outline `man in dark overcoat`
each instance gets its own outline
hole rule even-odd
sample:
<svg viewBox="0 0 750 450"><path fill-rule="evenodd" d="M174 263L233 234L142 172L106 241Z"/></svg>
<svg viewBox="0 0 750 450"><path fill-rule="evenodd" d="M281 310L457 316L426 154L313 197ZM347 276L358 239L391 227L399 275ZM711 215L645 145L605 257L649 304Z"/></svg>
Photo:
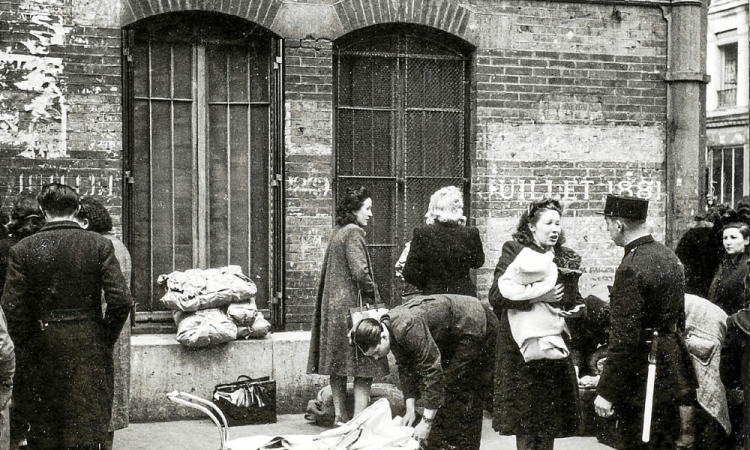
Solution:
<svg viewBox="0 0 750 450"><path fill-rule="evenodd" d="M16 346L17 367L14 388L14 410L32 425L27 438L29 447L35 450L98 449L106 440L113 398L113 347L130 311L131 300L111 242L97 233L84 230L73 220L79 208L78 196L70 186L54 183L44 186L37 199L48 223L38 233L23 239L11 249L6 282L1 304L7 315L9 332ZM102 291L107 304L106 314L102 314Z"/></svg>
<svg viewBox="0 0 750 450"><path fill-rule="evenodd" d="M608 356L597 389L595 408L598 415L612 418L617 449L673 449L680 432L679 406L695 405L697 381L683 337L685 322L684 304L685 284L683 267L673 252L662 244L655 242L646 225L648 200L610 195L606 199L604 214L608 231L615 244L625 248L625 255L617 270L610 295L611 321ZM654 331L658 332L656 360L656 373L649 443L642 442L644 410L647 388L648 358Z"/></svg>

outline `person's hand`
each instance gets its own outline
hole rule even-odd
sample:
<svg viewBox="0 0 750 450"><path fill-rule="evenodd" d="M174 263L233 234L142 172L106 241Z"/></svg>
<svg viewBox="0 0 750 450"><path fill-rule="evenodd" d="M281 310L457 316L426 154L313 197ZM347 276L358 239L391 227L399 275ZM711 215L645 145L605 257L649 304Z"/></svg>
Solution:
<svg viewBox="0 0 750 450"><path fill-rule="evenodd" d="M562 300L564 295L564 284L560 283L557 283L555 287L555 301L559 301L558 302Z"/></svg>
<svg viewBox="0 0 750 450"><path fill-rule="evenodd" d="M601 417L610 417L614 413L612 403L600 396L597 396L594 402L595 412Z"/></svg>
<svg viewBox="0 0 750 450"><path fill-rule="evenodd" d="M569 310L565 311L566 310L562 310L557 314L564 318L576 318L585 315L586 309L586 304L578 304L573 308Z"/></svg>
<svg viewBox="0 0 750 450"><path fill-rule="evenodd" d="M417 440L421 446L428 437L431 430L433 420L428 420L423 418L415 428L413 434L413 438Z"/></svg>
<svg viewBox="0 0 750 450"><path fill-rule="evenodd" d="M413 426L416 420L416 414L415 399L407 399L405 403L406 403L406 410L403 418L401 424L403 426Z"/></svg>

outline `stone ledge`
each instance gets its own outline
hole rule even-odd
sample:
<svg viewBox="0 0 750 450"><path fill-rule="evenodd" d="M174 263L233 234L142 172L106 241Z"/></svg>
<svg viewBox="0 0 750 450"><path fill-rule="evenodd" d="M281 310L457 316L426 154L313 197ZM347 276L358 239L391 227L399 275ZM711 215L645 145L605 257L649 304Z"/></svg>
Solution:
<svg viewBox="0 0 750 450"><path fill-rule="evenodd" d="M181 346L172 335L134 335L131 339L130 419L134 422L162 421L201 418L203 413L171 402L164 396L175 389L209 399L216 384L234 381L240 374L253 377L270 376L277 381L277 409L279 414L300 413L305 411L307 404L328 381L328 377L306 374L307 358L310 336L309 332L300 331L269 334L265 339L234 341L217 347L202 349L189 349Z"/></svg>

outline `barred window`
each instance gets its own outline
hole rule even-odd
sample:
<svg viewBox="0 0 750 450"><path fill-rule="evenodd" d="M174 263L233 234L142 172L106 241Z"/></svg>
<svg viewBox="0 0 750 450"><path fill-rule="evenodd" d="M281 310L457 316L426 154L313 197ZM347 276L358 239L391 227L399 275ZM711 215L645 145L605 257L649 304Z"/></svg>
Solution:
<svg viewBox="0 0 750 450"><path fill-rule="evenodd" d="M467 216L470 173L468 161L468 131L469 117L468 84L472 48L461 40L436 30L401 25L397 27L374 27L349 35L335 43L335 162L336 192L341 192L346 186L363 185L370 190L373 202L373 217L367 239L381 296L389 302L400 298L393 267L414 228L424 223L424 216L432 193L443 186L454 185L464 189Z"/></svg>
<svg viewBox="0 0 750 450"><path fill-rule="evenodd" d="M738 43L734 43L720 46L719 49L721 57L721 75L720 84L718 92L718 103L719 107L732 107L737 105L737 81L738 59Z"/></svg>
<svg viewBox="0 0 750 450"><path fill-rule="evenodd" d="M730 147L723 147L711 148L711 185L716 202L722 204L727 204L734 207L739 200L748 193L748 184L747 157L745 148L742 146L734 146Z"/></svg>
<svg viewBox="0 0 750 450"><path fill-rule="evenodd" d="M129 175L127 212L133 264L133 293L141 319L159 320L163 314L154 312L165 309L158 300L164 292L156 283L158 275L178 270L238 265L258 286L258 304L261 309L269 307L272 278L269 247L272 222L270 211L275 198L269 186L269 174L272 169L274 141L278 139L272 125L278 105L274 90L275 75L273 64L277 43L275 38L248 22L222 15L201 12L176 14L148 21L129 31L126 53L130 55L126 70L128 79L127 162Z"/></svg>

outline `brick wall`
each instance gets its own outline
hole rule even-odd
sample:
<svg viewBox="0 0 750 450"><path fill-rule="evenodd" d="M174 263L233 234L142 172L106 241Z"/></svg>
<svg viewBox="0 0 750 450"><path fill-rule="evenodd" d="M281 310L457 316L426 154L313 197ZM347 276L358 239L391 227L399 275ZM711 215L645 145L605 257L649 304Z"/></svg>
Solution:
<svg viewBox="0 0 750 450"><path fill-rule="evenodd" d="M664 235L666 119L666 22L657 6L524 1L475 0L468 6L456 0L393 1L389 0L346 0L341 2L253 0L238 2L195 1L191 2L82 0L0 0L0 161L0 194L5 206L18 191L52 179L77 185L82 192L103 196L119 224L122 198L120 184L122 161L120 27L146 16L183 9L217 10L244 17L273 31L284 30L285 150L287 323L289 330L308 327L319 270L332 225L333 199L332 135L332 51L335 40L346 33L379 23L405 22L434 27L459 36L476 46L471 74L472 92L471 118L472 212L485 244L488 262L478 273L480 296L486 294L502 243L509 238L521 210L529 200L549 193L564 199L567 208L564 219L569 245L582 253L585 269L583 288L610 280L622 252L611 244L596 210L601 209L606 192L628 192L652 199L650 223L659 239ZM333 31L320 30L302 14L314 11Z"/></svg>
<svg viewBox="0 0 750 450"><path fill-rule="evenodd" d="M285 167L286 205L286 310L287 330L293 330L306 327L311 321L314 300L326 245L332 228L332 80L332 42L327 39L285 40L285 108L286 112L285 135L286 162Z"/></svg>
<svg viewBox="0 0 750 450"><path fill-rule="evenodd" d="M78 188L81 195L96 195L109 206L118 231L121 220L121 176L122 140L120 30L116 27L93 26L62 1L41 1L27 0L20 2L0 2L0 92L0 192L3 206L7 208L17 193L24 190L38 190L43 183L52 181L63 182Z"/></svg>
<svg viewBox="0 0 750 450"><path fill-rule="evenodd" d="M666 84L662 81L666 66L666 24L659 9L604 5L524 2L495 2L486 4L482 12L492 17L487 22L507 31L494 40L485 40L477 51L475 68L476 128L473 210L484 237L488 263L478 274L479 292L486 293L491 283L493 269L504 241L510 239L522 209L530 199L550 194L563 199L566 206L563 221L568 245L582 254L585 273L581 280L583 289L602 282L610 282L623 251L614 247L605 231L603 219L593 213L603 208L603 197L609 192L637 195L651 199L650 222L658 239L664 236Z"/></svg>

